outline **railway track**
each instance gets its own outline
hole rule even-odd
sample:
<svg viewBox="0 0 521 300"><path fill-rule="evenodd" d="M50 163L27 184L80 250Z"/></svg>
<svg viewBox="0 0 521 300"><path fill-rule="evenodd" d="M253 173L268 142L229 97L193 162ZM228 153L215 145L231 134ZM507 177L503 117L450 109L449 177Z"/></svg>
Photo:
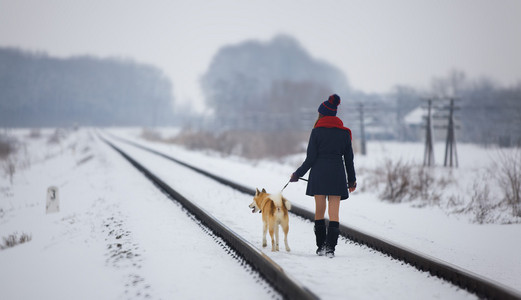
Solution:
<svg viewBox="0 0 521 300"><path fill-rule="evenodd" d="M260 273L284 298L291 299L320 299L313 293L289 276L281 267L246 240L236 234L230 229L203 209L189 200L171 187L149 170L118 147L106 139L101 137L102 140L119 153L135 167L140 171L164 192L178 202L189 212L216 235L220 237L248 263L252 268Z"/></svg>
<svg viewBox="0 0 521 300"><path fill-rule="evenodd" d="M357 243L365 245L373 249L390 256L395 259L402 261L422 271L426 271L453 284L469 291L482 298L493 299L521 299L521 294L515 290L463 269L451 264L396 244L390 241L376 237L345 225L341 225L340 231L341 235ZM208 223L212 229L213 223L224 232L216 231L217 234L221 236L235 249L266 278L277 278L273 284L276 289L284 292L284 296L289 298L310 299L317 298L317 296L285 274L284 270L265 255L242 238L235 236L235 238L229 237L230 241L223 236L231 233L224 233L226 226L216 220ZM254 195L256 191L186 163L175 158L153 149L128 140L113 136L120 141L167 159L183 166L243 193L250 195ZM168 193L172 192L172 196L176 199L181 198L180 202L187 202L188 206L193 205L188 200L165 184L159 184L160 180L152 174L147 174L144 167L126 155L119 149L109 142L104 140L124 156ZM291 213L308 220L314 220L314 213L293 204ZM202 211L201 218L212 217ZM256 254L242 254L242 251L247 252L256 252ZM281 281L284 286L277 286Z"/></svg>

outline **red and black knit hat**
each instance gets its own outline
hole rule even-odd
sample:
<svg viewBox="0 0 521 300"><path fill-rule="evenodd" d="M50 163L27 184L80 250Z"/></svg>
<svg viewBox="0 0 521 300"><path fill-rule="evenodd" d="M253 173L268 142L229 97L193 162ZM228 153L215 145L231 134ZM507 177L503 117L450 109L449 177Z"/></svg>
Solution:
<svg viewBox="0 0 521 300"><path fill-rule="evenodd" d="M330 96L329 96L328 100L323 102L319 107L318 110L319 113L326 116L336 116L337 110L337 106L340 104L341 100L339 96L335 94L334 94Z"/></svg>

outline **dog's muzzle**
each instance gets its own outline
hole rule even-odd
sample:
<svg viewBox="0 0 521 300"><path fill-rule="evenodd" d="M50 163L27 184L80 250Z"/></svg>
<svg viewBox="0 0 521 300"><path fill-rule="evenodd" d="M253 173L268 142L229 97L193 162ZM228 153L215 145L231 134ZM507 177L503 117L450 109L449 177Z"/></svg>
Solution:
<svg viewBox="0 0 521 300"><path fill-rule="evenodd" d="M257 211L257 207L256 207L255 203L253 203L249 205L249 209L250 208L252 209L252 213L255 213ZM260 209L259 212L261 212Z"/></svg>

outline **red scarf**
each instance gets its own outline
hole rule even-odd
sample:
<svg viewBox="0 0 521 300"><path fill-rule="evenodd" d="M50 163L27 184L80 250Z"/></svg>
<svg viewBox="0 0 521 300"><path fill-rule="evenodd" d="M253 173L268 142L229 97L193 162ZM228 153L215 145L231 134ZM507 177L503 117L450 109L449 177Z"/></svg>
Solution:
<svg viewBox="0 0 521 300"><path fill-rule="evenodd" d="M332 128L339 128L343 130L347 130L349 133L351 140L352 138L351 130L348 128L343 126L343 123L340 118L339 118L335 116L324 116L317 121L314 127L315 128L319 127Z"/></svg>

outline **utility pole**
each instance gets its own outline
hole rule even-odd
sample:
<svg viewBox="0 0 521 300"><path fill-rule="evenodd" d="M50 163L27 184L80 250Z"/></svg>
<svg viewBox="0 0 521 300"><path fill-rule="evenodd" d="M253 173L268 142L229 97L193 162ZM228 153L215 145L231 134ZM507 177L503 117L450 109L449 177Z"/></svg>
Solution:
<svg viewBox="0 0 521 300"><path fill-rule="evenodd" d="M453 162L455 163L455 167L458 167L458 161L456 147L455 133L454 116L454 109L455 111L454 103L454 99L451 97L450 102L448 121L447 132L445 152L444 166L446 167L449 160L450 167L453 167Z"/></svg>
<svg viewBox="0 0 521 300"><path fill-rule="evenodd" d="M363 103L360 103L359 106L359 119L360 123L361 139L361 153L362 155L366 155L367 154L366 145L365 131L364 124L364 110Z"/></svg>
<svg viewBox="0 0 521 300"><path fill-rule="evenodd" d="M430 166L434 165L434 161L433 140L432 119L432 111L431 113L432 105L432 99L428 99L428 111L426 121L426 133L425 144L424 161L423 165L426 166Z"/></svg>

